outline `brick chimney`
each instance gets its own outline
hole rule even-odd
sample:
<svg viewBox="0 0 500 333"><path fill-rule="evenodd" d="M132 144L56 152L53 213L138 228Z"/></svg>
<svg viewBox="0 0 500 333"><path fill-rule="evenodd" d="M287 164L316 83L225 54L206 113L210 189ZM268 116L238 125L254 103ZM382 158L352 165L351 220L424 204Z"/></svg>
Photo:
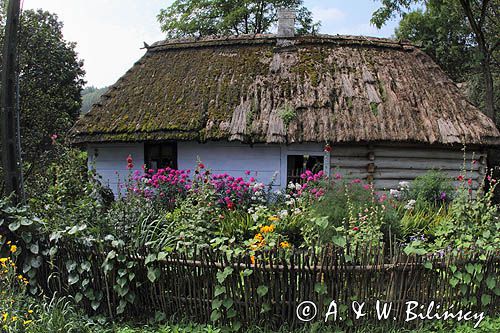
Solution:
<svg viewBox="0 0 500 333"><path fill-rule="evenodd" d="M277 37L286 38L295 36L295 21L296 17L295 10L288 8L279 8L277 12L278 18L278 30Z"/></svg>

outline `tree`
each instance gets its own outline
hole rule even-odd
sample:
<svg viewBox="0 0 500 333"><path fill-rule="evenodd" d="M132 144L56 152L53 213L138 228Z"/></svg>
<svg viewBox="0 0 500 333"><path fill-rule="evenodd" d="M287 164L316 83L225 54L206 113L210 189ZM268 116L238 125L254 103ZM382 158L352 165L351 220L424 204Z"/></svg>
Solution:
<svg viewBox="0 0 500 333"><path fill-rule="evenodd" d="M108 87L98 88L97 88L93 86L89 86L89 87L84 88L81 93L82 99L82 103L80 111L81 114L84 114L88 112L91 108L93 104L97 102L100 98L108 89Z"/></svg>
<svg viewBox="0 0 500 333"><path fill-rule="evenodd" d="M398 32L399 36L422 42L427 50L454 79L466 78L471 83L475 83L478 87L475 94L482 97L481 105L485 114L497 121L497 109L495 99L495 81L498 81L499 45L500 26L498 8L500 8L500 0L381 0L383 6L373 14L371 22L379 28L392 17L396 15L404 16ZM414 4L426 5L426 10L407 14ZM475 72L479 72L481 76L480 81L474 76Z"/></svg>
<svg viewBox="0 0 500 333"><path fill-rule="evenodd" d="M25 178L28 182L41 172L51 158L53 135L63 136L78 118L81 101L80 94L84 83L83 78L84 72L82 68L83 62L78 59L74 43L70 43L64 40L62 32L63 25L56 15L40 10L36 11L28 10L22 13L18 47L19 55L19 86L21 138L22 154L25 165ZM2 25L0 38L3 46L3 33L5 21L4 11L2 11L0 21ZM4 10L6 1L0 0L0 6Z"/></svg>
<svg viewBox="0 0 500 333"><path fill-rule="evenodd" d="M319 29L320 23L313 21L312 14L303 4L303 0L271 0L267 1L261 0L175 0L171 6L160 11L158 17L162 30L166 33L168 38L199 37L210 35L233 35L266 33L277 21L277 8L282 7L294 8L297 10L298 34L313 33Z"/></svg>

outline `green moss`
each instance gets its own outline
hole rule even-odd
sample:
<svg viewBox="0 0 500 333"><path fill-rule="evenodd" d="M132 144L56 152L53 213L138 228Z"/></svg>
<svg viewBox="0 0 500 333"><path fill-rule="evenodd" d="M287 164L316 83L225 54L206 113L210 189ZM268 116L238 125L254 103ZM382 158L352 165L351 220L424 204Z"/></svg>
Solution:
<svg viewBox="0 0 500 333"><path fill-rule="evenodd" d="M387 93L384 87L384 82L382 81L378 81L378 87L379 93L383 102L387 101Z"/></svg>
<svg viewBox="0 0 500 333"><path fill-rule="evenodd" d="M297 115L294 108L289 105L285 105L281 111L280 110L279 115L283 122L285 126L285 128L288 128L289 124L295 119L296 119Z"/></svg>
<svg viewBox="0 0 500 333"><path fill-rule="evenodd" d="M370 108L372 112L375 116L378 116L378 103L372 102L370 104Z"/></svg>
<svg viewBox="0 0 500 333"><path fill-rule="evenodd" d="M353 109L353 102L352 97L348 97L350 96L346 97L346 101L348 109L351 110Z"/></svg>
<svg viewBox="0 0 500 333"><path fill-rule="evenodd" d="M320 82L320 75L316 67L318 63L319 64L324 64L329 54L324 50L319 48L309 48L311 49L303 50L299 51L298 56L299 56L299 60L297 65L292 67L292 72L297 74L301 77L308 77L313 87L317 87Z"/></svg>

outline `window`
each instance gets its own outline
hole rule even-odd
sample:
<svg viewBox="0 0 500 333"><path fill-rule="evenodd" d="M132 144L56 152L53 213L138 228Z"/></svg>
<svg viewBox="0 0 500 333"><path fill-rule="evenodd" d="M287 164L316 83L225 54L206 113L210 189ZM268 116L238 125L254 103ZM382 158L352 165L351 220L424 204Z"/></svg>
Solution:
<svg viewBox="0 0 500 333"><path fill-rule="evenodd" d="M145 144L145 162L148 169L158 170L158 169L170 167L170 168L177 169L177 144L174 142L164 142L166 143L150 144Z"/></svg>
<svg viewBox="0 0 500 333"><path fill-rule="evenodd" d="M287 155L287 183L292 182L296 183L300 183L305 181L299 177L303 173L307 170L309 170L316 173L323 170L324 160L324 156L300 155Z"/></svg>

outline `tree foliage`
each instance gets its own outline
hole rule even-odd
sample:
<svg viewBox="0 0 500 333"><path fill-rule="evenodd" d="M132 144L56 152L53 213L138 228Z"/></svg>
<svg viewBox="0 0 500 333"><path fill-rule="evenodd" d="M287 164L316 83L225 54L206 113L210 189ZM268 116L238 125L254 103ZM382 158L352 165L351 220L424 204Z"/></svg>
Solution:
<svg viewBox="0 0 500 333"><path fill-rule="evenodd" d="M268 1L260 0L175 0L171 6L160 11L158 17L162 30L166 33L168 38L197 37L212 35L234 35L267 33L277 20L277 9L281 7L296 8L298 21L297 32L300 34L317 32L320 24L313 21L312 14L303 4L303 0L272 0Z"/></svg>
<svg viewBox="0 0 500 333"><path fill-rule="evenodd" d="M499 67L500 54L499 49L500 23L498 8L500 8L500 0L379 0L383 6L373 13L371 22L379 28L391 18L398 15L403 17L399 27L396 32L397 37L410 40L422 46L450 76L454 80L460 82L466 82L471 99L479 105L487 115L494 119L499 119L497 115L500 96L498 92L500 74ZM412 11L413 5L425 5L425 10Z"/></svg>
<svg viewBox="0 0 500 333"><path fill-rule="evenodd" d="M88 112L91 108L93 104L97 102L100 98L108 89L108 87L98 88L97 88L93 86L88 86L82 90L81 97L82 95L82 103L80 111L81 114L84 114Z"/></svg>
<svg viewBox="0 0 500 333"><path fill-rule="evenodd" d="M64 40L62 32L63 25L56 15L45 11L26 10L22 14L18 41L19 65L19 95L22 156L25 163L25 179L30 180L37 179L36 175L43 171L43 167L52 157L52 135L63 136L76 120L79 114L81 99L80 94L84 83L83 78L84 72L82 68L83 62L79 60L75 48L75 44ZM0 20L1 26L1 43L3 46L3 36L5 28L5 0L0 0L2 11Z"/></svg>

